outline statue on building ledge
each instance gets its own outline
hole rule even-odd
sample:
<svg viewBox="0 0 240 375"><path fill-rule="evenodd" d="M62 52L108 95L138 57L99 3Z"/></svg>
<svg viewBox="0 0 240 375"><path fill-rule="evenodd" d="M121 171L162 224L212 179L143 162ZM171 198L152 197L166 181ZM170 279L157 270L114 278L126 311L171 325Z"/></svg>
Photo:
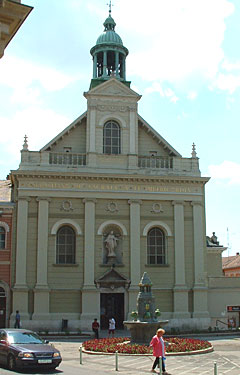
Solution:
<svg viewBox="0 0 240 375"><path fill-rule="evenodd" d="M215 232L213 232L211 237L207 236L206 239L207 243L207 247L221 247L223 246L219 245L219 241L217 239L217 235L216 237Z"/></svg>

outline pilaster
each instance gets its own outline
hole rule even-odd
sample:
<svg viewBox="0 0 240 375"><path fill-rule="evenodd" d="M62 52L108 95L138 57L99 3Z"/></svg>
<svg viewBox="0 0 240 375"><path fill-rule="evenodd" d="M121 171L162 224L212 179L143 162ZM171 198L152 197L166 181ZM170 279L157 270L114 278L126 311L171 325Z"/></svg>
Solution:
<svg viewBox="0 0 240 375"><path fill-rule="evenodd" d="M38 234L37 257L37 282L34 291L34 310L33 319L38 319L40 314L49 314L49 299L48 276L48 221L48 217L49 205L50 199L43 197L37 197L38 207Z"/></svg>
<svg viewBox="0 0 240 375"><path fill-rule="evenodd" d="M137 117L136 108L134 107L130 107L130 111L129 115L130 119L129 123L130 129L130 146L129 153L131 154L135 154L137 153L136 148L136 133L137 125L136 127L137 121Z"/></svg>
<svg viewBox="0 0 240 375"><path fill-rule="evenodd" d="M94 283L95 276L94 272L95 264L94 266L95 256L95 209L96 199L87 198L82 200L85 205L85 232L84 255L84 280L82 292L82 303L81 326L81 331L91 331L91 324L94 318L100 318L100 294L96 287Z"/></svg>
<svg viewBox="0 0 240 375"><path fill-rule="evenodd" d="M207 295L207 289L205 285L204 268L204 258L203 225L203 208L201 202L192 202L193 210L193 235L194 257L194 277L193 300L193 317L204 318L209 316L208 310Z"/></svg>
<svg viewBox="0 0 240 375"><path fill-rule="evenodd" d="M31 198L23 197L19 197L17 205L17 222L16 247L16 281L13 290L13 294L12 298L13 304L13 313L11 317L11 322L14 318L16 309L20 311L22 321L29 318L28 307L28 294L29 290L27 286L26 277L27 244L28 218L28 205Z"/></svg>
<svg viewBox="0 0 240 375"><path fill-rule="evenodd" d="M131 265L130 263L131 281L131 285L130 289L134 288L134 286L138 286L139 282L141 278L141 273L140 250L140 246L141 248L140 241L140 207L143 201L139 200L129 200L128 202L130 206L130 255L131 253L130 259Z"/></svg>
<svg viewBox="0 0 240 375"><path fill-rule="evenodd" d="M173 318L185 318L190 316L188 305L188 290L186 286L185 275L185 261L184 238L184 201L173 201L172 203L174 207L174 229L175 237L174 235L175 261L175 276L174 299L174 309Z"/></svg>
<svg viewBox="0 0 240 375"><path fill-rule="evenodd" d="M16 279L15 288L27 288L26 281L26 270L27 248L27 242L28 220L28 204L31 198L24 198L18 198L17 211L17 228L16 251Z"/></svg>
<svg viewBox="0 0 240 375"><path fill-rule="evenodd" d="M95 249L95 209L96 199L83 199L83 203L85 204L85 232L84 255L84 289L90 287L95 287L94 280L94 271Z"/></svg>
<svg viewBox="0 0 240 375"><path fill-rule="evenodd" d="M95 153L96 151L96 146L95 142L96 134L95 136L96 126L96 106L94 105L89 105L88 110L89 108L89 152L91 153Z"/></svg>

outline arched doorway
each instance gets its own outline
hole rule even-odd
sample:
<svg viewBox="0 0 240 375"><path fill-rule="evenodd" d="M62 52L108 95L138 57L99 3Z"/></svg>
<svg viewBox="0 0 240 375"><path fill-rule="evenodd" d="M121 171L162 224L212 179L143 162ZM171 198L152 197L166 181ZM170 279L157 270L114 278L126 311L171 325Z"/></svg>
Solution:
<svg viewBox="0 0 240 375"><path fill-rule="evenodd" d="M5 290L1 287L0 288L0 328L5 328L6 324L6 294Z"/></svg>

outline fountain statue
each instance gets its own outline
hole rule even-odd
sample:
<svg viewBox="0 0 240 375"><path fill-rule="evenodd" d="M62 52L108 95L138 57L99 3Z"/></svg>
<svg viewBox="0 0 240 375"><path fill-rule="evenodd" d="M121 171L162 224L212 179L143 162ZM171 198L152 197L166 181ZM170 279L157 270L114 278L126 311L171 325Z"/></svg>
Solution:
<svg viewBox="0 0 240 375"><path fill-rule="evenodd" d="M157 329L167 324L169 320L158 320L161 314L160 310L155 308L155 299L151 291L152 283L147 273L145 271L139 283L140 290L138 294L137 301L137 310L132 312L131 315L134 319L131 321L123 321L124 325L130 330L132 343L145 344L149 345L150 342L153 335L155 335Z"/></svg>

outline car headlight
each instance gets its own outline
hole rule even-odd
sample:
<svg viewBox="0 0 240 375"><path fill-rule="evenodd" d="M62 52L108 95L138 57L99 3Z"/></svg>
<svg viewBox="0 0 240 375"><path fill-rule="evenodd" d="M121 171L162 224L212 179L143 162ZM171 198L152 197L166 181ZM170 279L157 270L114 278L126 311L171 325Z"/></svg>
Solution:
<svg viewBox="0 0 240 375"><path fill-rule="evenodd" d="M33 358L34 357L32 353L24 352L20 352L18 355L18 357L25 358Z"/></svg>
<svg viewBox="0 0 240 375"><path fill-rule="evenodd" d="M53 357L60 357L60 352L55 352L54 354L53 352Z"/></svg>

